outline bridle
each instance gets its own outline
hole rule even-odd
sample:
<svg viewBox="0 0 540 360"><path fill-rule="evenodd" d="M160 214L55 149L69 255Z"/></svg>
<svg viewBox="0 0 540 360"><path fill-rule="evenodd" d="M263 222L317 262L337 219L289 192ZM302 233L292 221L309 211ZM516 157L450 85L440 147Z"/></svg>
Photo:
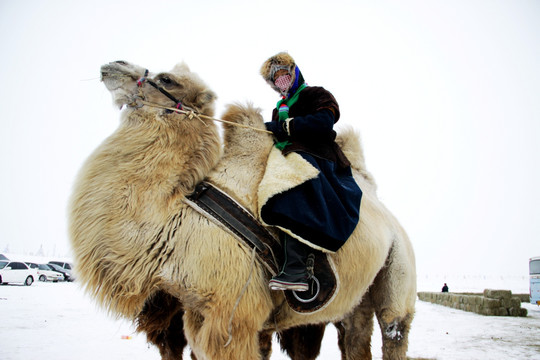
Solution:
<svg viewBox="0 0 540 360"><path fill-rule="evenodd" d="M139 99L134 101L134 103L128 106L139 108L143 106L149 106L163 109L169 112L174 112L185 115L192 120L194 117L199 119L204 118L240 127L247 128L263 133L272 134L272 132L265 129L260 129L244 124L236 123L211 117L200 113L196 110L184 105L181 101L175 98L175 97L152 80L148 78L149 70L145 69L144 75L136 82L139 89ZM153 87L159 91L176 104L174 108L161 105L149 102L146 101L142 90L145 82L149 83Z"/></svg>
<svg viewBox="0 0 540 360"><path fill-rule="evenodd" d="M146 69L144 75L137 81L137 85L139 88L139 95L140 93L142 99L144 100L144 96L142 93L142 88L145 82L149 83L149 84L175 103L175 108L179 110L183 110L184 106L181 101L177 99L171 94L152 80L148 78L147 77L149 73L149 69Z"/></svg>

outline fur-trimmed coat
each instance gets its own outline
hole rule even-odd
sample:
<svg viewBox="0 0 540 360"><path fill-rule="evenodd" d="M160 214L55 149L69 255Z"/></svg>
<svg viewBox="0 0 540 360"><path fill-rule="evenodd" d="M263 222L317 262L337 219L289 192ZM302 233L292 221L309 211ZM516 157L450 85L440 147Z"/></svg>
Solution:
<svg viewBox="0 0 540 360"><path fill-rule="evenodd" d="M349 167L350 163L339 147L335 142L336 137L336 133L333 129L334 124L339 120L340 114L338 103L330 92L321 87L314 87L308 86L300 92L298 101L289 109L289 116L294 119L289 123L289 129L291 136L287 139L292 143L283 150L284 155L294 151L303 151L325 159L330 160L336 163L341 167ZM272 115L272 121L278 122L279 117L277 109L275 108Z"/></svg>
<svg viewBox="0 0 540 360"><path fill-rule="evenodd" d="M289 123L290 136L286 139L291 143L282 150L285 157L292 153L297 153L318 172L317 176L295 187L274 195L262 206L261 215L265 223L279 227L299 240L314 248L324 251L335 252L343 245L358 224L362 192L352 177L350 163L335 141L336 133L332 128L340 115L338 105L333 95L322 87L307 87L299 93L298 100L289 108L289 115L292 119ZM273 113L273 121L280 121L276 108Z"/></svg>

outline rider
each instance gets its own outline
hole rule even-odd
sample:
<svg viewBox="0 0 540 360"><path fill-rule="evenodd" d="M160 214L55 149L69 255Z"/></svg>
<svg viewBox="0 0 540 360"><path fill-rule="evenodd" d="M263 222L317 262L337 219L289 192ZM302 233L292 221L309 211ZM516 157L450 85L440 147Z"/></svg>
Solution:
<svg viewBox="0 0 540 360"><path fill-rule="evenodd" d="M285 252L285 261L279 274L271 279L269 285L272 290L288 290L307 291L309 276L306 266L306 259L313 249L329 252L335 252L343 245L358 223L362 192L352 177L350 163L335 141L336 133L332 128L340 116L339 107L333 95L322 87L308 86L293 58L287 53L279 53L265 61L261 68L260 73L270 86L282 96L272 114L272 121L265 123L267 129L274 134L275 145L285 156L293 152L297 153L319 171L319 175L315 178L284 192L271 197L261 210L262 219L267 224L277 226L281 229L280 236Z"/></svg>

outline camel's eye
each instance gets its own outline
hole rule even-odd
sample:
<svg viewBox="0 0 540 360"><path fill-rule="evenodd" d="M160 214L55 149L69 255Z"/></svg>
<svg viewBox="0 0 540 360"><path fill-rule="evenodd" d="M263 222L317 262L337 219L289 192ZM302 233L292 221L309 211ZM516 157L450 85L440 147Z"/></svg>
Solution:
<svg viewBox="0 0 540 360"><path fill-rule="evenodd" d="M168 85L172 84L172 80L168 77L164 76L159 79L159 82L163 84Z"/></svg>

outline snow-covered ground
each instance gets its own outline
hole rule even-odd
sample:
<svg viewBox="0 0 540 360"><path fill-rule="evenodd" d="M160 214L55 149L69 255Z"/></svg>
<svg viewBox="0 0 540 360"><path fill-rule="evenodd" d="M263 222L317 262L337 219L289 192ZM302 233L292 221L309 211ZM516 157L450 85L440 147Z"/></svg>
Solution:
<svg viewBox="0 0 540 360"><path fill-rule="evenodd" d="M132 326L125 321L113 319L95 306L76 283L34 283L31 287L12 285L0 286L0 360L15 360L41 358L63 360L127 359L132 360L144 360L160 359L159 353L155 347L147 345L144 335L135 333ZM502 317L487 317L424 302L417 300L417 309L410 336L408 355L412 358L419 358L443 360L464 359L540 359L540 307L523 303L530 314L524 318ZM452 291L477 291L490 281L502 283L497 288L509 289L515 292L528 292L527 284L520 276L510 280L503 277L492 279L473 276L419 277L419 290L438 291L443 281L448 283ZM327 329L319 359L340 359L335 328L330 325ZM380 333L376 330L373 336L373 359L381 359L381 346ZM279 345L275 342L272 360L284 360L289 358L279 351ZM187 349L184 358L189 359ZM470 285L477 282L477 287Z"/></svg>

